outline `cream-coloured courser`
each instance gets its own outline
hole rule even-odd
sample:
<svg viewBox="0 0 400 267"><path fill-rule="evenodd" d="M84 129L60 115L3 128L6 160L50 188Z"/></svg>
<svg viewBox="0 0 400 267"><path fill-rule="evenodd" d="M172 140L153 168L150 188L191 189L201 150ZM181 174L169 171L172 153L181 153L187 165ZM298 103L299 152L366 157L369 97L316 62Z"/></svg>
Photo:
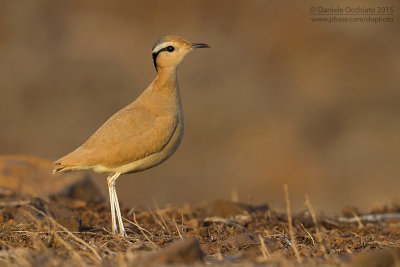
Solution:
<svg viewBox="0 0 400 267"><path fill-rule="evenodd" d="M107 180L110 198L112 221L112 232L118 234L116 219L117 216L119 227L119 235L126 235L122 219L115 187L116 179L122 174L142 171L158 165L170 157L176 150L183 136L184 124L180 93L177 78L177 67L187 53L196 48L208 48L208 44L198 43L191 43L177 36L168 36L157 41L154 45L152 51L154 64L158 75L154 80L136 100L112 116L80 147L55 162L55 173L67 171L86 170L92 170L99 173L109 173Z"/></svg>

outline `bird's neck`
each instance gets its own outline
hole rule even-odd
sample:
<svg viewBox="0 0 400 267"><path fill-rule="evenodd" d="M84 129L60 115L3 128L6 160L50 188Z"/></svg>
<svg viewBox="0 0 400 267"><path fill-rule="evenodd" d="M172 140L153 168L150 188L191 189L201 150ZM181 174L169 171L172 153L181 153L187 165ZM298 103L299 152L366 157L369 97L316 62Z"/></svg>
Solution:
<svg viewBox="0 0 400 267"><path fill-rule="evenodd" d="M157 110L159 114L175 112L179 111L180 116L183 116L182 109L181 99L177 77L177 73L175 68L173 71L167 71L164 69L159 69L157 77L153 81L147 90L144 91L141 97L145 100L143 102L152 103L153 109Z"/></svg>
<svg viewBox="0 0 400 267"><path fill-rule="evenodd" d="M177 93L178 88L177 73L177 69L175 68L159 68L158 70L158 74L153 83L153 88L157 90L164 91L164 93Z"/></svg>

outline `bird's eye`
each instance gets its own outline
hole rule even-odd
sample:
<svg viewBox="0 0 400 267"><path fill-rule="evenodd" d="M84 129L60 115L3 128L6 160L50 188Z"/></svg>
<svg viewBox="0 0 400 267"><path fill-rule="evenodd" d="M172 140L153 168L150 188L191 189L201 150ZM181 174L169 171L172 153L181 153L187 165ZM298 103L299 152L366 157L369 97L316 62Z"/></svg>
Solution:
<svg viewBox="0 0 400 267"><path fill-rule="evenodd" d="M172 46L168 46L167 49L168 52L173 52L174 51L174 47Z"/></svg>

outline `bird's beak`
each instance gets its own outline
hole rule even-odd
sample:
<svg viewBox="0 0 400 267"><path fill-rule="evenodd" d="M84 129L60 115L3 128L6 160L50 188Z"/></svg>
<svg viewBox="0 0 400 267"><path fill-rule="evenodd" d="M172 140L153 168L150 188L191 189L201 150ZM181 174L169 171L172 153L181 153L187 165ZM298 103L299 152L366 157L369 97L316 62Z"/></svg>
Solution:
<svg viewBox="0 0 400 267"><path fill-rule="evenodd" d="M206 44L202 43L192 43L190 47L193 49L200 48L210 48L210 46Z"/></svg>

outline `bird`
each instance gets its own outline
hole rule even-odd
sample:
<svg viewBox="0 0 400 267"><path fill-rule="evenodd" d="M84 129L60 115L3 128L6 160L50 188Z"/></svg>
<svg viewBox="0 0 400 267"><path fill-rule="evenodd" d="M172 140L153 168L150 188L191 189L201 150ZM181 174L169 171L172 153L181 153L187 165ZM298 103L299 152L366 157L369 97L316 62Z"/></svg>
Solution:
<svg viewBox="0 0 400 267"><path fill-rule="evenodd" d="M179 86L177 78L177 69L179 64L188 53L197 48L211 48L206 43L192 43L178 36L171 35L160 39L153 44L152 51L153 63L157 74L155 78L145 90L131 103L114 114L78 148L54 162L54 174L62 172L91 170L98 173L107 173L107 182L111 207L112 233L116 235L127 236L123 223L116 188L116 180L122 174L140 172L156 166L168 159L177 149L183 137L184 129L184 119Z"/></svg>

